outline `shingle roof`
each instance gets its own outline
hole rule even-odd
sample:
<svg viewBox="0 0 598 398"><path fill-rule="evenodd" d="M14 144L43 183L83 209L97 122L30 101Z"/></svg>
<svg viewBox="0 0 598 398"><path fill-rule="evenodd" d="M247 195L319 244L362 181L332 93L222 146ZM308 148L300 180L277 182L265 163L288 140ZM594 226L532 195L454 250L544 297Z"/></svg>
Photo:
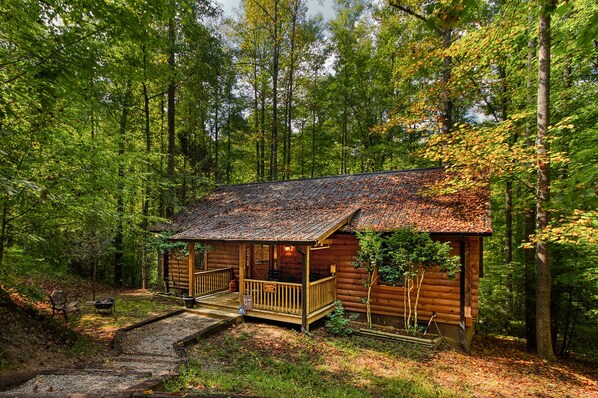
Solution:
<svg viewBox="0 0 598 398"><path fill-rule="evenodd" d="M158 225L155 230L169 230L177 232L171 239L190 240L270 241L285 242L317 242L339 228L350 231L391 231L398 228L413 225L419 230L432 233L491 234L489 189L464 190L456 193L434 196L425 194L425 190L446 177L444 169L434 168L334 176L308 179L223 186L219 187L171 219L169 224Z"/></svg>

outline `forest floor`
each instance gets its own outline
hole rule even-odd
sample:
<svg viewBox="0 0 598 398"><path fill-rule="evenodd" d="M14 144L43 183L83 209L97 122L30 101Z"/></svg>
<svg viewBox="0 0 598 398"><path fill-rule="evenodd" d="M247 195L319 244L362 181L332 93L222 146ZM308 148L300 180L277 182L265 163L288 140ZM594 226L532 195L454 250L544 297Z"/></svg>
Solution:
<svg viewBox="0 0 598 398"><path fill-rule="evenodd" d="M171 390L183 393L232 393L263 397L295 396L300 397L536 397L598 397L598 369L572 360L562 360L554 364L547 363L525 351L524 343L507 339L476 335L471 356L445 345L436 351L408 344L390 343L357 336L333 337L323 328L316 329L311 337L280 325L247 322L219 334L209 337L190 351L190 367L175 381L167 385Z"/></svg>
<svg viewBox="0 0 598 398"><path fill-rule="evenodd" d="M316 329L310 338L289 327L271 324L247 322L205 339L190 351L191 363L179 377L168 384L169 390L187 394L230 393L264 397L296 396L302 397L598 397L598 366L567 358L550 365L526 351L523 343L505 338L475 336L472 352L469 356L446 345L435 351L409 345L393 344L356 336L343 338L330 336L323 327ZM0 289L0 367L0 376L42 369L73 366L110 355L112 338L119 328L181 308L181 304L156 301L149 292L100 288L95 298L116 297L116 310L114 315L97 314L91 303L91 289L88 283L73 282L67 279L47 277L42 281L30 281L32 287L36 283L42 293L47 293L58 287L63 288L71 298L78 297L82 313L66 322L61 315L50 319L51 311L47 298L32 303L16 292Z"/></svg>

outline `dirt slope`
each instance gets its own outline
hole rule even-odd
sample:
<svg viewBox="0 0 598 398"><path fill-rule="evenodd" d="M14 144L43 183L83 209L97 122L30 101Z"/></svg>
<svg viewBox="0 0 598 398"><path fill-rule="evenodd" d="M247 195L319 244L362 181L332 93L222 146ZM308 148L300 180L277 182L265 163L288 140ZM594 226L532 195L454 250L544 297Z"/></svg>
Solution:
<svg viewBox="0 0 598 398"><path fill-rule="evenodd" d="M75 364L83 359L76 355L81 343L81 336L65 327L59 320L49 319L45 313L41 314L34 308L28 304L20 300L18 296L10 294L0 287L0 375L4 376L11 373L34 370L51 367L61 367Z"/></svg>

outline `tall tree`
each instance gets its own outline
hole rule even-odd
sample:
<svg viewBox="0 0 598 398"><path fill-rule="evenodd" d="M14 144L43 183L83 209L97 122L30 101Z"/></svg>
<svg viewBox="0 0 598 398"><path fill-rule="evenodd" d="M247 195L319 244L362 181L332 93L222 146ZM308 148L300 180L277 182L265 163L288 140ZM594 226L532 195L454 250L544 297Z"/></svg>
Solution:
<svg viewBox="0 0 598 398"><path fill-rule="evenodd" d="M548 208L550 200L550 149L548 131L550 120L550 105L551 35L550 26L552 13L556 4L556 0L540 0L540 7L538 31L538 85L537 108L537 136L536 140L537 160L537 188L536 229L542 232L548 225L549 219ZM550 310L551 284L550 260L547 242L540 240L536 244L536 265L537 269L536 300L536 315L537 351L539 356L550 361L555 361L551 335L551 323Z"/></svg>

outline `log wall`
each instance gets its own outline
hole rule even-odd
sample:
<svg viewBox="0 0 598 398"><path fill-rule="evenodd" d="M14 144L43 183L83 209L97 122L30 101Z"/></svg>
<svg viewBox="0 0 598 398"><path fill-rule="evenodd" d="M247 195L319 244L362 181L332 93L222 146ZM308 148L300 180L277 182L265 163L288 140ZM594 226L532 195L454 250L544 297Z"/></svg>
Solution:
<svg viewBox="0 0 598 398"><path fill-rule="evenodd" d="M298 252L296 248L289 252L284 252L284 246L280 246L282 250L279 252L278 261L279 267L282 271L282 280L289 281L301 282L302 278L302 266L303 256ZM335 262L325 253L331 249L325 249L323 250L313 250L310 254L310 274L317 279L321 279L330 276L330 264ZM304 245L301 250L305 251Z"/></svg>
<svg viewBox="0 0 598 398"><path fill-rule="evenodd" d="M239 278L239 243L223 242L206 242L212 249L207 254L207 269L210 270L232 267L235 278Z"/></svg>
<svg viewBox="0 0 598 398"><path fill-rule="evenodd" d="M357 238L351 234L336 234L331 237L331 248L312 251L310 258L310 270L320 278L330 276L330 264L336 264L337 274L337 296L348 311L365 312L365 304L361 301L367 295L363 282L366 277L365 271L355 268L352 264L359 248ZM421 291L418 309L419 320L428 320L434 311L437 315L437 321L450 324L458 324L460 319L460 293L459 274L452 280L438 270L434 270L426 275ZM465 256L466 265L465 286L465 302L467 315L471 314L471 318L477 318L479 311L478 301L479 293L479 273L481 237L465 237ZM372 314L403 317L403 287L398 287L375 285L372 292ZM239 278L239 243L217 242L206 242L213 248L207 255L208 270L232 267L235 277ZM278 268L282 270L283 280L301 282L302 255L296 250L284 253L284 246L279 246L278 259ZM171 253L169 257L169 284L170 288L188 289L188 257ZM439 241L450 241L452 248L452 254L458 256L460 245L459 238L440 237Z"/></svg>
<svg viewBox="0 0 598 398"><path fill-rule="evenodd" d="M169 288L181 289L188 290L189 286L188 265L188 256L184 255L178 251L173 251L168 254L168 280Z"/></svg>
<svg viewBox="0 0 598 398"><path fill-rule="evenodd" d="M334 260L337 265L337 285L338 297L348 311L365 312L366 307L362 300L367 294L363 282L368 275L364 270L353 267L352 262L358 251L358 245L357 238L353 235L344 235L338 234L333 236L333 245L324 258L330 261ZM437 315L437 322L453 324L458 324L460 319L460 294L459 273L455 279L451 280L443 273L438 270L427 273L421 290L418 308L418 318L423 321L429 319L434 311ZM466 270L467 274L466 285L466 304L470 303L472 316L476 317L478 313L478 303L479 237L467 237L466 242ZM403 317L403 287L381 286L376 284L372 291L372 314ZM437 240L452 242L452 255L459 255L460 244L458 238L452 239L444 237Z"/></svg>

